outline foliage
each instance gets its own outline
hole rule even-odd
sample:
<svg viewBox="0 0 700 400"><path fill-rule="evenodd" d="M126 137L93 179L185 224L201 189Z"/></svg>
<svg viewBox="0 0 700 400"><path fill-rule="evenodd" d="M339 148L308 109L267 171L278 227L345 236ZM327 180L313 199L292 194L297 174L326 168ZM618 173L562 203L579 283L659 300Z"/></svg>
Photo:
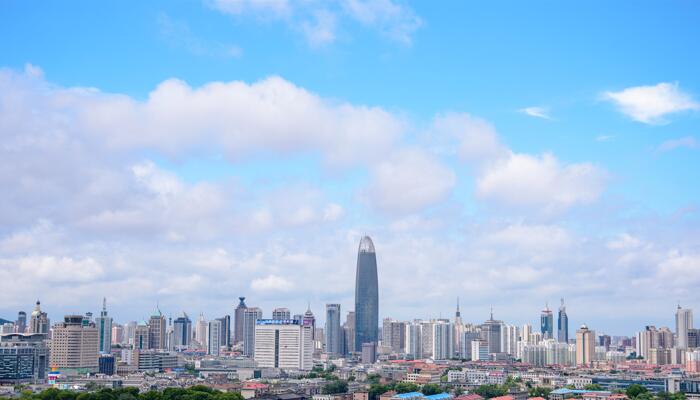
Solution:
<svg viewBox="0 0 700 400"><path fill-rule="evenodd" d="M418 386L416 384L408 382L399 382L394 385L393 391L394 389L398 394L404 393L415 392L419 390Z"/></svg>
<svg viewBox="0 0 700 400"><path fill-rule="evenodd" d="M381 376L377 374L369 374L367 377L367 382L371 384L379 384Z"/></svg>
<svg viewBox="0 0 700 400"><path fill-rule="evenodd" d="M368 392L368 396L369 400L377 400L381 394L383 394L391 389L389 386L377 383L372 383L374 384L371 384Z"/></svg>
<svg viewBox="0 0 700 400"><path fill-rule="evenodd" d="M584 386L584 390L596 391L600 391L604 389L603 388L601 385L591 383L593 384L588 384Z"/></svg>
<svg viewBox="0 0 700 400"><path fill-rule="evenodd" d="M161 392L159 391L150 391L140 394L138 389L133 387L115 389L105 388L99 389L92 392L81 392L51 388L36 394L27 394L24 400L244 400L240 393L234 392L222 392L207 386L201 385L197 385L186 389L182 388L167 388Z"/></svg>
<svg viewBox="0 0 700 400"><path fill-rule="evenodd" d="M333 394L346 393L348 389L348 385L346 381L342 380L336 380L328 384L323 387L323 394Z"/></svg>
<svg viewBox="0 0 700 400"><path fill-rule="evenodd" d="M508 390L507 386L503 386L494 384L485 384L487 385L482 385L476 388L473 392L487 399L495 397L503 396L507 394Z"/></svg>
<svg viewBox="0 0 700 400"><path fill-rule="evenodd" d="M655 397L659 400L683 400L687 399L685 393L678 392L673 394L666 392L659 392Z"/></svg>
<svg viewBox="0 0 700 400"><path fill-rule="evenodd" d="M546 399L547 399L552 389L546 387L536 386L538 387L533 387L528 390L528 393L529 397L542 397Z"/></svg>
<svg viewBox="0 0 700 400"><path fill-rule="evenodd" d="M640 395L648 392L647 388L641 385L637 384L633 384L626 388L626 395L631 399L635 399Z"/></svg>
<svg viewBox="0 0 700 400"><path fill-rule="evenodd" d="M435 384L426 384L422 386L421 391L426 396L442 393L442 390L439 385Z"/></svg>

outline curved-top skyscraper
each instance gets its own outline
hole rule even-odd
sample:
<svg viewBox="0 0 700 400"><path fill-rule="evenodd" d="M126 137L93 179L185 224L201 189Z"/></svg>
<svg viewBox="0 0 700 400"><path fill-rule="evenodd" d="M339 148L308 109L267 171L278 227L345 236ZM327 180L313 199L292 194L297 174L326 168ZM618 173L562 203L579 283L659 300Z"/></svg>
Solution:
<svg viewBox="0 0 700 400"><path fill-rule="evenodd" d="M378 288L377 265L374 244L369 236L364 236L360 242L358 251L356 275L355 302L355 351L361 351L363 343L377 342L379 321L378 310Z"/></svg>

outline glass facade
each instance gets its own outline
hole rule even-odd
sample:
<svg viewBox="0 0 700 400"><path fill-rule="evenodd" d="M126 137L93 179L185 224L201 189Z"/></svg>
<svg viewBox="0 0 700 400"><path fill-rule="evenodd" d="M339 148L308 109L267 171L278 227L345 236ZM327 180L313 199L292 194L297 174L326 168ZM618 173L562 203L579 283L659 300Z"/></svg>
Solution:
<svg viewBox="0 0 700 400"><path fill-rule="evenodd" d="M361 239L358 251L356 275L355 302L355 351L361 352L363 343L376 343L378 339L378 328L379 324L378 307L378 287L377 266L375 250L372 240L367 236L365 236Z"/></svg>

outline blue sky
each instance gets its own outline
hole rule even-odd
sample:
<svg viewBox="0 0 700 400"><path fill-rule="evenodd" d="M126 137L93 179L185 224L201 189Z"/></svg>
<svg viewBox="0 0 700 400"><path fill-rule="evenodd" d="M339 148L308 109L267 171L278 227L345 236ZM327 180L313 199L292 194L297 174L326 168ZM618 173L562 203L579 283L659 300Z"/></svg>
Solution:
<svg viewBox="0 0 700 400"><path fill-rule="evenodd" d="M138 310L158 302L175 315L187 304L212 317L228 312L236 297L248 294L250 304L303 308L306 303L340 302L351 309L355 246L364 231L376 238L385 299L380 314L399 318L430 317L451 312L458 294L470 320L486 319L489 305L512 323L535 322L542 304L568 298L572 323L586 322L604 332L629 334L648 323L671 324L675 302L697 306L700 263L697 208L700 195L700 5L696 2L444 2L438 3L371 0L305 1L195 0L178 2L47 3L11 0L0 5L0 133L4 139L2 184L11 191L0 204L0 272L6 280L34 270L14 291L4 294L0 315L8 317L40 295L55 314L96 309L103 294L112 299L117 319L139 319ZM66 296L70 281L52 282L55 271L80 277L76 296ZM621 310L598 310L613 301L620 305ZM571 277L587 284L571 289Z"/></svg>

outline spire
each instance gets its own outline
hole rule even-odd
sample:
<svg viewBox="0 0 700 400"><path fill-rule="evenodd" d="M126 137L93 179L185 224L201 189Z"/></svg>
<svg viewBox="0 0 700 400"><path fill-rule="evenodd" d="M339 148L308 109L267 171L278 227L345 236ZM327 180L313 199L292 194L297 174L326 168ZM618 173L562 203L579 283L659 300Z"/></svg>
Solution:
<svg viewBox="0 0 700 400"><path fill-rule="evenodd" d="M462 316L461 315L460 310L459 299L459 295L457 298L457 303L456 312L455 316L458 317Z"/></svg>
<svg viewBox="0 0 700 400"><path fill-rule="evenodd" d="M493 320L493 306L491 306L490 309L490 320Z"/></svg>
<svg viewBox="0 0 700 400"><path fill-rule="evenodd" d="M103 301L102 310L105 311L106 311L106 297L103 297Z"/></svg>

